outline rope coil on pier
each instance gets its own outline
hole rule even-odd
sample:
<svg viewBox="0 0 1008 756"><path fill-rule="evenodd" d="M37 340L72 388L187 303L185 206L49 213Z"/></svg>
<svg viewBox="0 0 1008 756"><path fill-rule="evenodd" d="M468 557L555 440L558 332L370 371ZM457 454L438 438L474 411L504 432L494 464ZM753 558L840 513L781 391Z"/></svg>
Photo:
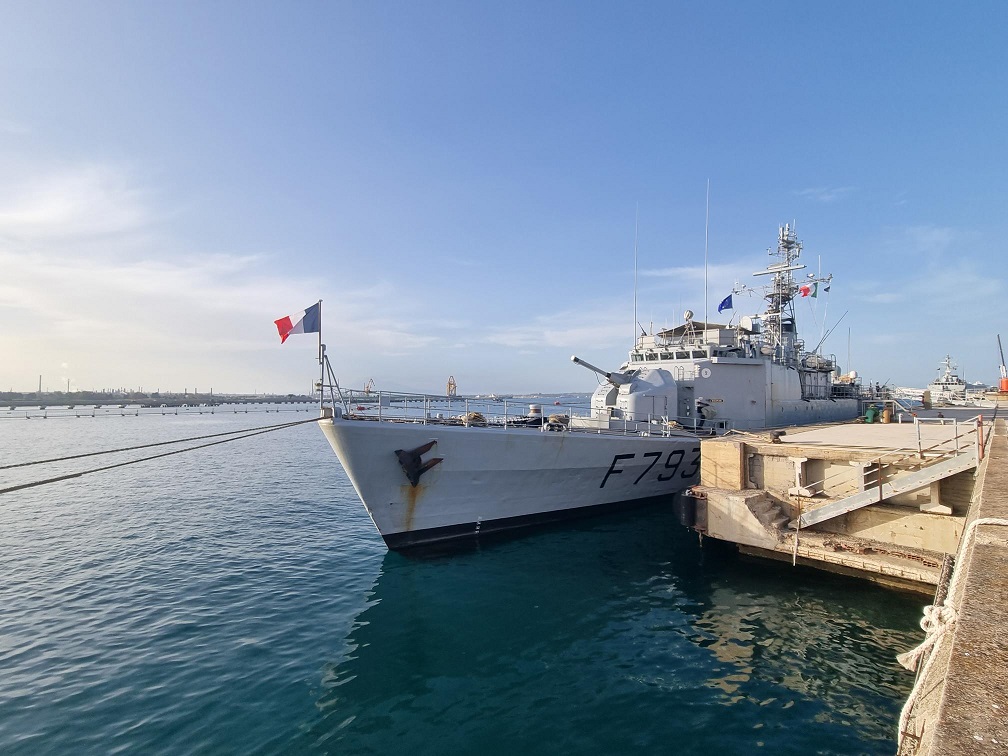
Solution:
<svg viewBox="0 0 1008 756"><path fill-rule="evenodd" d="M3 466L0 470L66 461L81 458L136 450L226 436L231 437L193 446L81 471L0 489L0 495L56 482L78 478L91 474L218 445L304 424L318 422L319 417L276 425L259 427L153 443L121 448L14 464Z"/></svg>

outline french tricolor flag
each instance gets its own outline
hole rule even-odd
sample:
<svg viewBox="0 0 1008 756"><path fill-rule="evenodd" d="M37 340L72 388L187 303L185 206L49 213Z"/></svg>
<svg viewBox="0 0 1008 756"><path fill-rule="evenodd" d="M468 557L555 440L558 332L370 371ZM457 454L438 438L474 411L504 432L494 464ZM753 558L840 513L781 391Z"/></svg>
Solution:
<svg viewBox="0 0 1008 756"><path fill-rule="evenodd" d="M321 301L302 312L281 318L275 321L282 344L291 334L321 333Z"/></svg>

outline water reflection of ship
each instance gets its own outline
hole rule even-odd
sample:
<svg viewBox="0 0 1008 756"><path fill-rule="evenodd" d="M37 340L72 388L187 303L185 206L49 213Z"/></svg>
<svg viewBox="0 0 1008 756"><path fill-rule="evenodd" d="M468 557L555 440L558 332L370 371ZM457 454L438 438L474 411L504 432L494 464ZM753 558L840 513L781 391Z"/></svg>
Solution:
<svg viewBox="0 0 1008 756"><path fill-rule="evenodd" d="M415 743L441 744L449 731L459 753L489 742L541 752L543 743L553 743L558 750L578 750L577 736L606 750L660 746L685 737L710 737L709 722L723 716L724 705L735 706L728 728L751 732L754 721L801 719L812 745L823 723L853 722L858 735L841 735L855 751L866 728L884 739L912 682L891 659L916 641L917 604L906 607L906 632L891 630L892 596L841 581L823 591L821 578L806 585L799 579L782 591L780 577L704 552L661 511L649 523L618 517L446 558L408 558L391 551L346 640L344 655L326 668L316 706L323 717L312 726L311 738L337 750L382 753ZM655 711L693 711L691 718L655 716ZM621 720L618 729L603 726L615 715Z"/></svg>
<svg viewBox="0 0 1008 756"><path fill-rule="evenodd" d="M661 560L656 537L618 517L604 518L563 531L549 530L526 540L500 540L486 550L452 553L451 558L410 558L390 551L372 590L367 608L358 616L347 639L345 656L326 670L318 706L325 716L318 737L376 754L401 749L402 741L440 743L450 731L458 752L468 752L481 742L547 742L551 735L549 709L586 733L594 728L609 696L619 689L640 687L625 676L640 648L620 643L621 634L645 608L636 603L651 577L643 559L620 559L618 543ZM688 623L680 615L678 644L688 646ZM675 581L667 575L657 579L664 583Z"/></svg>

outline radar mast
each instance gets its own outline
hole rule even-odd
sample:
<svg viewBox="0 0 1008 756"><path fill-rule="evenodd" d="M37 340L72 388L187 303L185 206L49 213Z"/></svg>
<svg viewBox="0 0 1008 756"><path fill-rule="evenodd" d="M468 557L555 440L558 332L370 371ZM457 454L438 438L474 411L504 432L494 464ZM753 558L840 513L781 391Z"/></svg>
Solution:
<svg viewBox="0 0 1008 756"><path fill-rule="evenodd" d="M763 325L763 349L766 354L772 354L775 361L790 364L801 360L804 343L797 335L794 307L794 298L800 293L804 296L816 296L818 284L831 282L832 274L826 277L808 276L807 281L800 286L791 273L805 268L805 264L798 264L803 247L797 236L794 223L779 226L778 245L776 250L768 250L768 254L777 256L779 261L768 266L765 271L755 272L754 276L771 275L772 279L764 289L767 308L761 318Z"/></svg>

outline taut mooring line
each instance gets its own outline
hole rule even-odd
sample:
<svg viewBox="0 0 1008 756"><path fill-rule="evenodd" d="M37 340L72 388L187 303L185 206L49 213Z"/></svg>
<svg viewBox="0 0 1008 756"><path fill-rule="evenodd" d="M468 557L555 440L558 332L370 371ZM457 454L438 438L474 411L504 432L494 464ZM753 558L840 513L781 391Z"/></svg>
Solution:
<svg viewBox="0 0 1008 756"><path fill-rule="evenodd" d="M320 418L311 419L255 429L248 431L237 431L226 434L217 434L201 437L205 438L223 435L230 435L234 437L182 449L175 450L92 469L0 489L0 495L43 485L82 477L86 475L109 470L134 464L205 448L251 437L311 422L317 422ZM152 444L130 448L137 449L162 444ZM71 459L83 456L92 456L88 454L64 458ZM110 452L98 452L93 454L112 453ZM180 441L161 443L180 443ZM244 435L233 435L239 433Z"/></svg>
<svg viewBox="0 0 1008 756"><path fill-rule="evenodd" d="M205 435L133 446L46 459L0 466L0 470L44 464L128 451L207 439L235 435L268 429L280 429L308 422L316 422L316 417L309 420L298 421L272 426L264 426Z"/></svg>

